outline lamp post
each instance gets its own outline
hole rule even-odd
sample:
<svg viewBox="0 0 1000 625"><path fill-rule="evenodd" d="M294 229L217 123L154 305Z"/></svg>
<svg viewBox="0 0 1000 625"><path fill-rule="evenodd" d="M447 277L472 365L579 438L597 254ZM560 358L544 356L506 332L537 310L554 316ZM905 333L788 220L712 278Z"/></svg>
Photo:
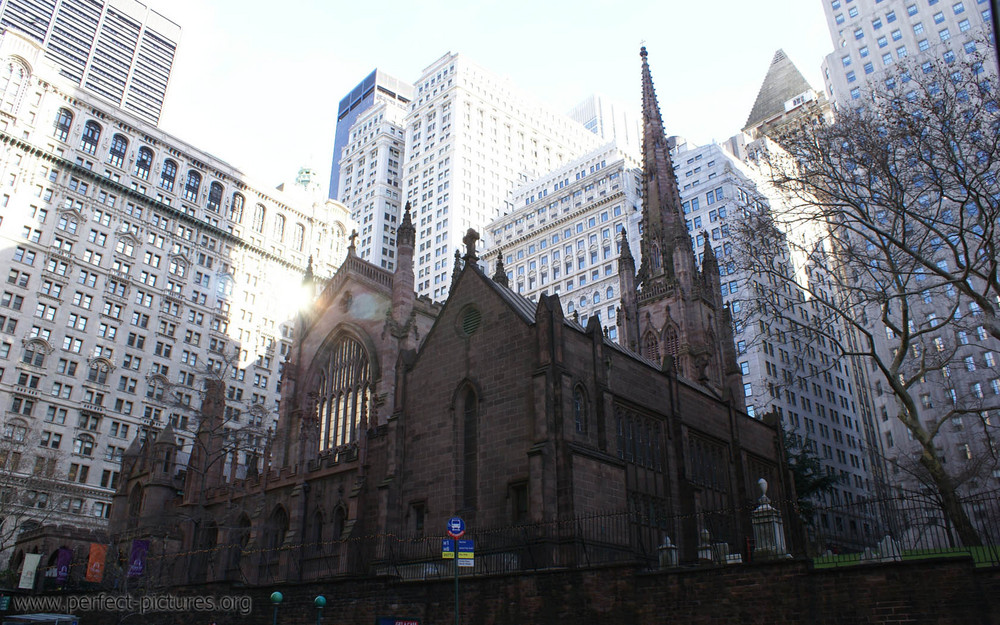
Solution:
<svg viewBox="0 0 1000 625"><path fill-rule="evenodd" d="M277 625L278 609L280 604L283 600L283 596L281 592L275 591L270 595L270 599L274 607L273 614L272 625Z"/></svg>
<svg viewBox="0 0 1000 625"><path fill-rule="evenodd" d="M322 611L326 604L326 600L324 596L320 595L314 599L314 604L317 609L317 625L321 625L322 621Z"/></svg>

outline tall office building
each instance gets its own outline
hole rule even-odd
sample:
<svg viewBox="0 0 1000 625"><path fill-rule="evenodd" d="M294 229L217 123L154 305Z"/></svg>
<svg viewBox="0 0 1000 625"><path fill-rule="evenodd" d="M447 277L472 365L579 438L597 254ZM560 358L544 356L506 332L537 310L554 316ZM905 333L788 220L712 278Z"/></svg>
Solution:
<svg viewBox="0 0 1000 625"><path fill-rule="evenodd" d="M603 95L593 94L579 103L568 113L569 117L581 123L586 128L606 141L616 141L622 148L638 154L642 146L642 132L641 117L638 112L624 103L615 101Z"/></svg>
<svg viewBox="0 0 1000 625"><path fill-rule="evenodd" d="M602 140L578 123L551 110L515 87L509 80L498 77L461 56L448 53L426 68L415 84L414 99L405 121L406 130L404 187L406 201L411 201L416 232L416 291L440 301L447 295L454 263L452 253L461 249L463 236L470 227L482 231L492 219L514 208L509 195L514 189L598 147ZM374 237L371 231L361 237Z"/></svg>
<svg viewBox="0 0 1000 625"><path fill-rule="evenodd" d="M341 161L345 147L356 140L353 136L353 129L359 118L378 102L390 102L403 108L412 100L413 86L376 69L339 101L338 109L333 158L330 178L329 193L330 199L341 200L342 191L341 180Z"/></svg>
<svg viewBox="0 0 1000 625"><path fill-rule="evenodd" d="M990 53L984 37L992 32L990 0L830 0L823 3L835 51L827 56L823 64L823 73L827 92L837 108L858 106L866 90L884 87L884 81L899 62L918 63L938 59L948 62Z"/></svg>
<svg viewBox="0 0 1000 625"><path fill-rule="evenodd" d="M0 25L21 31L43 45L46 58L56 63L62 76L144 120L154 125L158 122L169 80L170 73L181 30L180 26L136 0L1 0L0 5Z"/></svg>
<svg viewBox="0 0 1000 625"><path fill-rule="evenodd" d="M0 539L44 521L99 528L107 517L125 449L170 424L181 456L191 452L205 379L217 378L226 384L225 429L230 453L224 471L239 474L260 461L276 419L282 363L289 352L301 284L308 267L321 279L332 275L347 251L346 234L353 227L342 204L308 196L308 175L287 195L250 184L237 169L78 88L47 61L40 44L9 29L0 38L0 60L15 67L22 80L5 82L0 93L0 142L5 147L0 162L0 259L7 275L0 291L0 401L4 410L0 454Z"/></svg>
<svg viewBox="0 0 1000 625"><path fill-rule="evenodd" d="M996 72L996 62L986 38L992 34L990 0L883 0L878 2L833 0L823 3L836 51L827 57L823 65L825 79L838 109L860 106L866 91L886 89L900 81L898 65L908 64L910 79L917 81L937 63L968 65L985 76ZM941 288L926 287L910 301L912 318L923 324L934 324L937 317L953 319L948 332L913 347L913 353L937 354L925 360L934 363L908 390L928 431L933 431L936 450L946 470L963 493L995 488L1000 482L1000 465L996 461L995 447L983 435L997 418L995 409L1000 391L1000 378L997 374L1000 344L987 333L979 318L982 314L974 302L961 305L953 287ZM870 389L881 439L878 448L887 465L886 477L894 488L923 490L927 479L915 460L921 449L910 431L895 416L900 412L895 395L877 373L872 373ZM881 325L870 330L879 352L887 357L898 346L894 333ZM943 418L957 408L952 418Z"/></svg>
<svg viewBox="0 0 1000 625"><path fill-rule="evenodd" d="M339 194L342 202L347 206L353 219L359 224L361 236L357 251L359 257L391 271L396 267L396 228L401 219L400 208L401 186L405 136L403 123L407 109L398 99L376 92L374 104L357 116L349 131L348 142L341 153Z"/></svg>

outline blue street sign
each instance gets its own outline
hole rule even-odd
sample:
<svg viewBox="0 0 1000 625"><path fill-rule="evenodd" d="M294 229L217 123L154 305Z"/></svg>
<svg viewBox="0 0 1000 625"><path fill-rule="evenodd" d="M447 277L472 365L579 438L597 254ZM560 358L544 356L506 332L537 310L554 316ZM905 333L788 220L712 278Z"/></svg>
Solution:
<svg viewBox="0 0 1000 625"><path fill-rule="evenodd" d="M454 546L454 541L451 539L442 539L442 559L454 559L455 555Z"/></svg>
<svg viewBox="0 0 1000 625"><path fill-rule="evenodd" d="M465 522L458 516L450 518L447 525L447 531L450 536L457 539L464 535L465 531Z"/></svg>
<svg viewBox="0 0 1000 625"><path fill-rule="evenodd" d="M470 539L457 540L458 544L457 563L459 567L470 567L474 566L474 540Z"/></svg>

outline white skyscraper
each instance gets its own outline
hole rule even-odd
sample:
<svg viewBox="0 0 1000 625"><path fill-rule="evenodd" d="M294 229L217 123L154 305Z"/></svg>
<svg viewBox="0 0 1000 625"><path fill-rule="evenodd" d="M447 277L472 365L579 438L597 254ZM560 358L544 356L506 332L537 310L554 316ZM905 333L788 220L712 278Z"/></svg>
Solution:
<svg viewBox="0 0 1000 625"><path fill-rule="evenodd" d="M399 100L376 93L374 104L360 115L350 129L339 168L339 195L360 227L357 253L363 259L392 271L396 264L396 228L400 218L401 175L404 156L404 130L403 121L407 111Z"/></svg>
<svg viewBox="0 0 1000 625"><path fill-rule="evenodd" d="M837 108L858 105L853 103L861 99L866 89L884 87L884 81L892 78L894 65L902 61L919 64L938 59L949 63L970 58L975 62L979 54L990 54L984 37L991 32L990 0L830 0L823 3L835 50L822 64L827 93Z"/></svg>
<svg viewBox="0 0 1000 625"><path fill-rule="evenodd" d="M405 121L406 133L404 176L405 201L411 202L416 233L416 292L440 301L448 292L453 264L452 252L458 249L468 228L482 231L490 220L513 209L509 195L515 188L599 146L601 139L564 115L552 111L519 90L508 80L497 76L458 55L448 53L429 66L415 83L413 103Z"/></svg>
<svg viewBox="0 0 1000 625"><path fill-rule="evenodd" d="M642 131L641 116L637 110L621 102L617 102L599 94L595 94L588 97L574 107L569 113L569 117L583 124L585 128L607 141L615 140L622 149L638 154L642 146Z"/></svg>

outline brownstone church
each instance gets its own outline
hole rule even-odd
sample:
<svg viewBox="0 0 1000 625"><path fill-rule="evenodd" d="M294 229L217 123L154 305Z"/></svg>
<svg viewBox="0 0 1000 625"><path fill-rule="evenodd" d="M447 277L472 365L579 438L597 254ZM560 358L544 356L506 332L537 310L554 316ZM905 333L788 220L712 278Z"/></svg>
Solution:
<svg viewBox="0 0 1000 625"><path fill-rule="evenodd" d="M251 583L264 564L271 578L315 579L352 565L329 557L338 544L364 537L389 535L408 538L443 536L448 518L461 515L470 529L536 527L619 513L641 520L656 545L668 537L679 547L682 561L694 559L704 530L750 526L745 511L758 495L756 480L767 478L774 500L786 489L778 431L746 415L727 310L722 306L718 268L709 246L699 271L681 211L678 188L646 57L642 49L644 196L640 270L623 241L618 262L622 291L621 346L606 337L595 318L585 327L565 316L558 295L529 301L508 288L502 264L491 278L480 266L474 230L466 235L464 256L457 260L449 297L442 305L414 295L413 257L415 233L408 205L398 232L398 267L394 273L361 260L353 251L300 318L292 354L285 364L279 425L263 467L243 480L230 479L225 468L222 386L209 381L197 443L187 466L178 466L170 427L140 449L137 443L125 456L122 485L113 508L112 535L119 545L144 537L159 555L227 552L224 561L187 559L187 573L203 580L227 579L237 570ZM241 565L254 556L253 572Z"/></svg>

